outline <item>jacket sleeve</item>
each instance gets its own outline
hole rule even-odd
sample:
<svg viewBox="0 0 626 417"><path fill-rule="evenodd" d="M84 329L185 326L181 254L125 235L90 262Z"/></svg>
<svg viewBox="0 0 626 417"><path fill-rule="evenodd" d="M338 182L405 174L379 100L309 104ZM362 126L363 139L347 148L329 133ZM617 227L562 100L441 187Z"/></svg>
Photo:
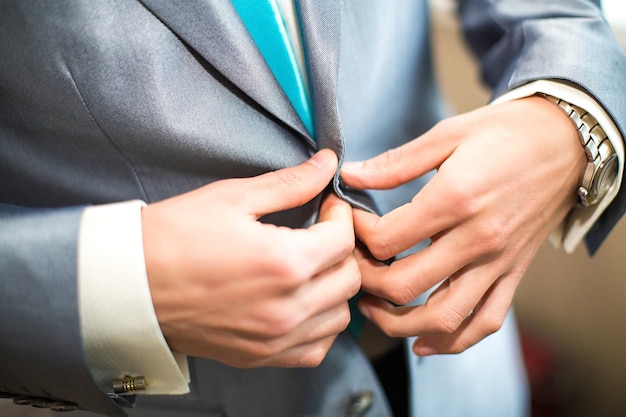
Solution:
<svg viewBox="0 0 626 417"><path fill-rule="evenodd" d="M570 83L586 92L601 105L614 121L621 133L622 137L626 137L626 75L626 57L603 16L597 0L563 0L547 2L543 0L461 0L458 7L467 42L478 57L482 70L482 78L494 91L494 97L532 81L543 79L552 79ZM586 244L591 253L595 252L626 210L626 193L622 190L585 237Z"/></svg>
<svg viewBox="0 0 626 417"><path fill-rule="evenodd" d="M82 208L78 207L55 209L33 209L4 204L0 204L0 370L0 391L3 397L13 398L17 402L45 405L53 409L68 410L80 408L111 416L125 416L124 412L106 395L100 391L92 379L85 360L82 345L78 311L76 253L78 232Z"/></svg>

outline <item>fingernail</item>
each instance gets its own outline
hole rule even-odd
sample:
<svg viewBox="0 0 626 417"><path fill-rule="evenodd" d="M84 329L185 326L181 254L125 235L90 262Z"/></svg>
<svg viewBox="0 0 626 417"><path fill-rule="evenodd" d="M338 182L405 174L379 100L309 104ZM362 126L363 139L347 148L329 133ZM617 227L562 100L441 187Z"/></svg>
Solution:
<svg viewBox="0 0 626 417"><path fill-rule="evenodd" d="M329 161L331 156L331 151L327 149L323 149L312 156L309 160L310 163L317 167L322 167L326 165Z"/></svg>

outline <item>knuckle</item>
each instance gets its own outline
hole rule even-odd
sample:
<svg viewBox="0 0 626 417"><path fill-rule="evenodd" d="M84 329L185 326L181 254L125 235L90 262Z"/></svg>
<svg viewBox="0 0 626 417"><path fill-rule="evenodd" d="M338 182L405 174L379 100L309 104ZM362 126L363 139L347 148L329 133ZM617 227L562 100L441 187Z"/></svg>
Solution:
<svg viewBox="0 0 626 417"><path fill-rule="evenodd" d="M395 256L399 251L397 246L393 241L383 234L376 233L375 238L371 238L367 243L367 246L370 252L376 259L381 260L386 260Z"/></svg>
<svg viewBox="0 0 626 417"><path fill-rule="evenodd" d="M342 286L341 288L346 291L346 299L351 298L358 293L361 288L361 273L357 263L356 259L352 258L347 261L347 265L343 266L345 279L340 280Z"/></svg>
<svg viewBox="0 0 626 417"><path fill-rule="evenodd" d="M277 337L283 337L289 334L295 330L300 320L295 319L296 316L292 315L286 314L270 322L270 326L274 329L272 334Z"/></svg>
<svg viewBox="0 0 626 417"><path fill-rule="evenodd" d="M283 285L286 288L292 288L299 285L308 278L303 267L303 262L302 257L294 247L288 244L282 244L278 243L272 245L264 250L264 254L261 261L268 273L277 279L277 284Z"/></svg>
<svg viewBox="0 0 626 417"><path fill-rule="evenodd" d="M280 183L281 183L288 189L298 189L300 185L301 181L301 177L292 169L285 169L279 170L274 172L276 175Z"/></svg>
<svg viewBox="0 0 626 417"><path fill-rule="evenodd" d="M352 268L351 263L356 264L356 258L354 255L354 247L348 244L344 244L333 250L333 254L338 266L345 270L346 269L348 270Z"/></svg>
<svg viewBox="0 0 626 417"><path fill-rule="evenodd" d="M467 315L461 313L455 309L447 308L441 311L438 315L434 324L434 331L438 333L446 334L450 334L454 333L465 319Z"/></svg>
<svg viewBox="0 0 626 417"><path fill-rule="evenodd" d="M431 130L435 131L444 137L456 142L467 135L468 127L468 114L466 113L445 118L434 125Z"/></svg>
<svg viewBox="0 0 626 417"><path fill-rule="evenodd" d="M253 353L256 359L265 361L270 359L279 354L280 350L274 344L268 343L259 343Z"/></svg>
<svg viewBox="0 0 626 417"><path fill-rule="evenodd" d="M486 337L495 333L501 329L502 325L502 321L498 317L493 317L485 320L481 323L481 333L480 339L476 340L468 340L460 338L453 343L452 345L447 348L447 353L456 354L461 353L468 349Z"/></svg>
<svg viewBox="0 0 626 417"><path fill-rule="evenodd" d="M476 215L480 209L476 195L477 186L474 186L474 182L469 175L461 180L452 182L447 190L447 196L450 206L459 217L466 218L470 218Z"/></svg>
<svg viewBox="0 0 626 417"><path fill-rule="evenodd" d="M321 342L313 344L313 346L305 350L302 355L300 355L298 359L300 367L307 368L313 368L318 366L322 363L326 356L330 347L328 343Z"/></svg>
<svg viewBox="0 0 626 417"><path fill-rule="evenodd" d="M276 274L283 284L290 288L297 286L306 281L308 277L305 273L305 271L302 266L303 264L295 259L295 257L289 257L280 262L275 266L276 270Z"/></svg>
<svg viewBox="0 0 626 417"><path fill-rule="evenodd" d="M406 328L407 324L401 320L399 321L392 318L387 317L383 316L379 316L373 312L373 316L372 320L377 326L387 337L392 338L398 338L407 337L415 335L415 333L413 330Z"/></svg>
<svg viewBox="0 0 626 417"><path fill-rule="evenodd" d="M452 354L458 354L463 352L469 348L474 344L470 343L456 342L458 343L455 343L447 349L447 353Z"/></svg>
<svg viewBox="0 0 626 417"><path fill-rule="evenodd" d="M420 295L410 282L406 281L400 281L394 283L394 287L390 291L388 296L390 301L398 305L404 305L416 299Z"/></svg>
<svg viewBox="0 0 626 417"><path fill-rule="evenodd" d="M394 167L402 164L403 160L403 151L402 147L397 147L390 150L381 155L383 166Z"/></svg>
<svg viewBox="0 0 626 417"><path fill-rule="evenodd" d="M361 289L362 284L360 270L359 272L358 267L357 267L352 279L351 284L348 290L348 297L351 298L358 294Z"/></svg>
<svg viewBox="0 0 626 417"><path fill-rule="evenodd" d="M295 312L299 310L290 310L281 305L280 305L267 309L263 323L264 330L263 332L266 336L272 339L277 339L285 336L291 333L295 329L301 321L299 315Z"/></svg>
<svg viewBox="0 0 626 417"><path fill-rule="evenodd" d="M492 222L491 224L484 226L481 230L477 232L477 238L476 240L477 244L475 247L478 252L483 255L490 254L501 253L507 246L509 239L509 234L506 225L495 223L497 222Z"/></svg>
<svg viewBox="0 0 626 417"><path fill-rule="evenodd" d="M442 131L447 134L452 131L456 131L458 127L462 127L462 123L460 121L461 115L458 115L446 118L445 118L437 122L432 128L432 130Z"/></svg>
<svg viewBox="0 0 626 417"><path fill-rule="evenodd" d="M337 317L337 321L332 333L334 335L336 335L347 329L352 319L351 315L350 310L347 303L346 303L344 308L340 311Z"/></svg>
<svg viewBox="0 0 626 417"><path fill-rule="evenodd" d="M391 165L394 165L401 162L403 158L402 157L402 149L401 147L398 147L391 149L384 154L385 156L385 162Z"/></svg>
<svg viewBox="0 0 626 417"><path fill-rule="evenodd" d="M495 316L488 316L481 324L485 337L495 333L501 329L503 324L503 320L499 317Z"/></svg>
<svg viewBox="0 0 626 417"><path fill-rule="evenodd" d="M345 259L351 257L356 247L356 242L353 233L352 229L349 234L343 243L339 250L340 254L344 260Z"/></svg>
<svg viewBox="0 0 626 417"><path fill-rule="evenodd" d="M242 352L241 357L237 360L238 364L237 367L254 367L256 363L260 363L267 362L280 353L280 348L279 350L276 344L260 341L252 343L245 352Z"/></svg>
<svg viewBox="0 0 626 417"><path fill-rule="evenodd" d="M388 337L393 338L397 338L406 337L407 335L406 333L402 331L393 324L389 324L385 325L380 325L380 327L384 334Z"/></svg>
<svg viewBox="0 0 626 417"><path fill-rule="evenodd" d="M259 239L255 244L255 248L260 249L251 255L255 265L256 264L265 272L271 272L276 269L276 273L280 272L282 264L285 262L283 250L284 244L280 241L280 237L275 237L272 245L267 245L263 240Z"/></svg>
<svg viewBox="0 0 626 417"><path fill-rule="evenodd" d="M381 154L377 157L373 159L365 161L365 168L377 168L381 166L395 166L402 162L402 148L398 147L389 150Z"/></svg>

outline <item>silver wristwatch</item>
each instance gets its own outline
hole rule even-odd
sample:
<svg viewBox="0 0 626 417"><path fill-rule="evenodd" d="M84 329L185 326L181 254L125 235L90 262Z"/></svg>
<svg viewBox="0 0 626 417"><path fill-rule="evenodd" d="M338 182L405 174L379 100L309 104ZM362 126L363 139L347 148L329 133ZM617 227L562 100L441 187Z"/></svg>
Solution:
<svg viewBox="0 0 626 417"><path fill-rule="evenodd" d="M584 171L577 191L581 206L588 207L595 204L603 198L611 187L618 173L618 158L613 147L604 131L592 115L581 108L551 95L541 93L539 95L544 97L564 111L577 128L580 140L585 149L588 162Z"/></svg>

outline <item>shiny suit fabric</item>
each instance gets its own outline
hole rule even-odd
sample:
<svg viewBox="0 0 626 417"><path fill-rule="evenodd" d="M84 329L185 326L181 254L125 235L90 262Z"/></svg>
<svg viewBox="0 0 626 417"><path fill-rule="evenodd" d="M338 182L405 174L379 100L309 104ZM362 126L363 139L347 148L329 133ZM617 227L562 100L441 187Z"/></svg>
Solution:
<svg viewBox="0 0 626 417"><path fill-rule="evenodd" d="M238 370L213 361L191 358L192 394L179 397L140 397L136 409L119 408L116 401L100 392L89 376L82 350L77 300L76 251L81 211L88 205L135 199L154 202L224 178L251 176L300 163L319 148L330 147L346 161L369 157L417 137L445 115L431 66L428 13L426 1L296 1L313 104L317 142L310 137L228 1L191 0L179 3L156 0L126 1L1 1L0 6L0 251L0 392L68 401L84 409L107 415L168 416L342 416L356 394L371 390L375 399L366 416L390 416L389 406L367 360L349 334L341 335L321 366L314 369L274 369ZM468 41L482 62L484 79L493 87L495 96L534 79L555 78L579 85L604 105L624 134L626 125L626 65L593 1L502 1L470 0L458 2ZM509 316L502 330L462 355L409 359L411 408L414 416L523 416L526 411L527 394L513 316ZM586 239L594 251L624 211L626 203L622 193ZM372 194L376 209L385 212L409 200L422 186L419 181L390 192ZM318 200L301 208L267 220L292 226L306 226L315 220ZM345 189L338 174L333 181L334 191L354 205L373 209L371 199ZM586 65L605 58L606 65Z"/></svg>

